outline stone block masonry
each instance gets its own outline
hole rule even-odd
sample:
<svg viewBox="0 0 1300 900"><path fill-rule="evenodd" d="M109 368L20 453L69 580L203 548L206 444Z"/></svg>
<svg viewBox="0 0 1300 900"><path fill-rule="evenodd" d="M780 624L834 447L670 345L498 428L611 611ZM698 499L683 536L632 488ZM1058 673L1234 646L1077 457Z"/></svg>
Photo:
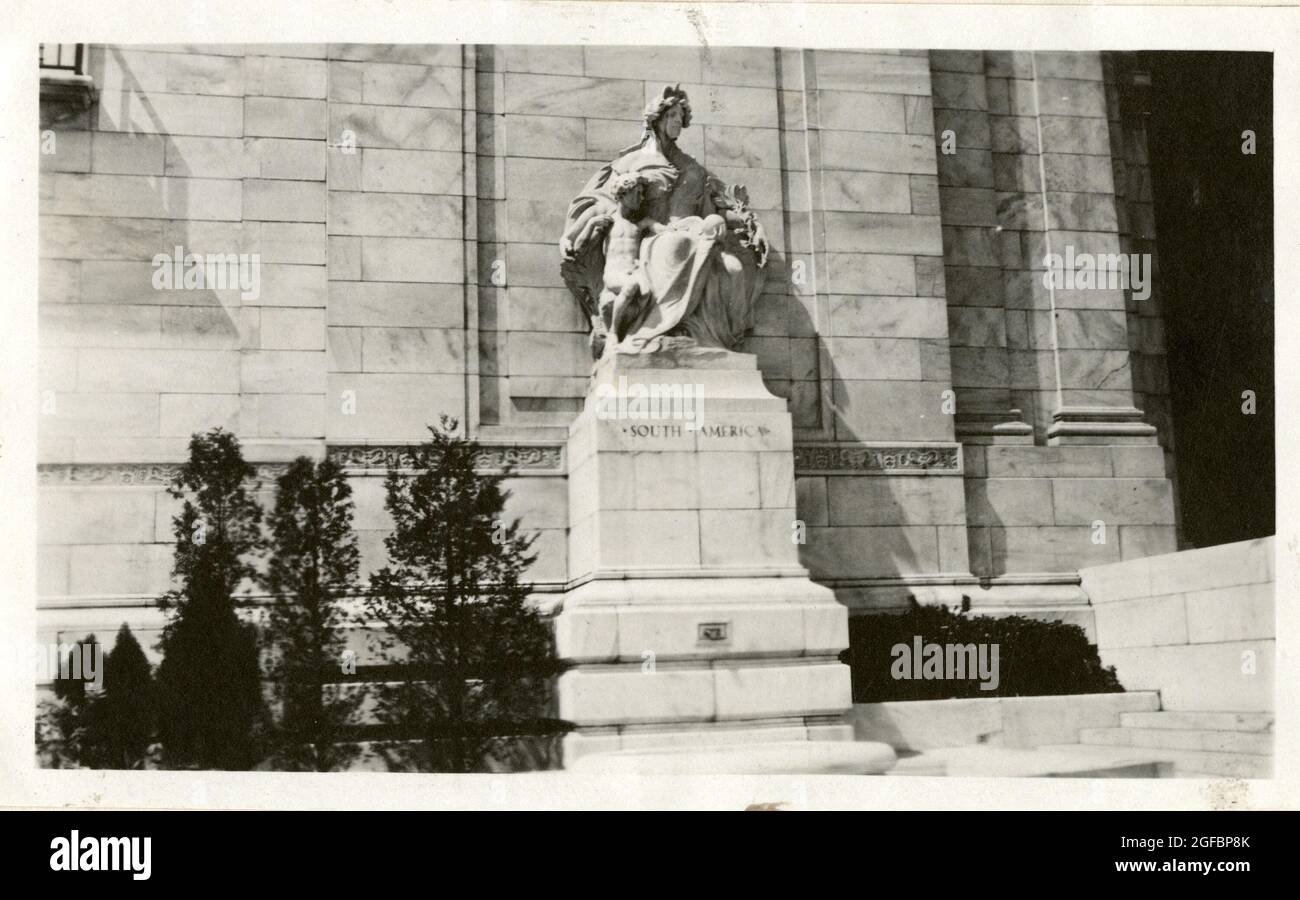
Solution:
<svg viewBox="0 0 1300 900"><path fill-rule="evenodd" d="M1161 555L1081 569L1083 584L1095 609L1097 641L1104 665L1114 665L1121 682L1130 690L1159 690L1163 709L1177 711L1244 712L1272 712L1276 647L1274 539L1269 538Z"/></svg>

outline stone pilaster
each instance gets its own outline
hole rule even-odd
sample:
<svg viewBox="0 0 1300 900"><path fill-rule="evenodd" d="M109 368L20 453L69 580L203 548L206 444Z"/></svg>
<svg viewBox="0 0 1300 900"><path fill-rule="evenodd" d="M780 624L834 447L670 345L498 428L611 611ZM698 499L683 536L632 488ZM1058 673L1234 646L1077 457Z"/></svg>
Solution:
<svg viewBox="0 0 1300 900"><path fill-rule="evenodd" d="M956 397L955 435L965 443L1033 443L1033 432L1012 400L1010 344L1013 336L1005 304L1002 267L998 252L998 235L1024 213L1021 205L1005 203L995 188L992 142L994 116L984 53L977 51L930 51L930 63L933 91L940 203L945 255L945 274L953 385Z"/></svg>
<svg viewBox="0 0 1300 900"><path fill-rule="evenodd" d="M1100 270L1111 259L1118 260L1121 249L1101 59L1099 53L1006 53L1008 103L1030 115L1039 152L1010 154L1000 161L1001 179L1007 188L1026 194L1026 225L1017 248L1003 245L1008 259L1018 250L1023 273L1016 281L1019 302L1027 311L1026 331L1032 350L1020 356L1017 383L1031 393L1038 430L1048 444L1154 443L1156 429L1144 423L1135 403L1125 306L1127 280L1115 281ZM1098 271L1089 278L1085 257L1098 263ZM1059 277L1048 277L1048 261L1057 262ZM1035 217L1042 223L1038 230L1030 220Z"/></svg>

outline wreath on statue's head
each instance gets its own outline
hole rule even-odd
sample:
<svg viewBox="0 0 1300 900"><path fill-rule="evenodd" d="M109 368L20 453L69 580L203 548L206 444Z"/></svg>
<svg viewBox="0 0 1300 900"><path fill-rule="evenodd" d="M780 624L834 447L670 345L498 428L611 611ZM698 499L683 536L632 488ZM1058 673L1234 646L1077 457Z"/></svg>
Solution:
<svg viewBox="0 0 1300 900"><path fill-rule="evenodd" d="M648 103L643 114L643 119L646 131L652 130L655 123L674 106L680 107L682 112L682 129L689 127L692 115L689 99L686 92L677 84L664 86L659 96Z"/></svg>

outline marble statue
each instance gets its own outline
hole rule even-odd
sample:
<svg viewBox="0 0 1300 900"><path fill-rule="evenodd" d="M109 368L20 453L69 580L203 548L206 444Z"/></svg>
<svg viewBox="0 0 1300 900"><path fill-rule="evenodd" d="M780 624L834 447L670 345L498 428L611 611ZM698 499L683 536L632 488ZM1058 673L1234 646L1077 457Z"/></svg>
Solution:
<svg viewBox="0 0 1300 900"><path fill-rule="evenodd" d="M755 301L762 289L768 246L763 229L748 206L748 194L742 185L727 186L676 145L677 137L692 122L688 94L678 86L667 86L645 108L642 138L596 172L570 204L560 245L563 277L592 325L591 342L594 358L616 352L645 354L666 346L695 346L734 349L753 325Z"/></svg>

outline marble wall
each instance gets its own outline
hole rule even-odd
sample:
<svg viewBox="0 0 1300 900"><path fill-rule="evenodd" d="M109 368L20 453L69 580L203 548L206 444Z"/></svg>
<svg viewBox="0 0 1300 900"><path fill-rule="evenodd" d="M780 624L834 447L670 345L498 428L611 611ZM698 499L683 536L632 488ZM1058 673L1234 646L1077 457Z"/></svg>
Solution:
<svg viewBox="0 0 1300 900"><path fill-rule="evenodd" d="M1121 681L1128 690L1159 690L1163 709L1179 711L1270 711L1274 709L1274 669L1276 652L1274 538L1263 538L1081 569L1084 583L1096 609L1096 637L1103 665L1114 665Z"/></svg>

